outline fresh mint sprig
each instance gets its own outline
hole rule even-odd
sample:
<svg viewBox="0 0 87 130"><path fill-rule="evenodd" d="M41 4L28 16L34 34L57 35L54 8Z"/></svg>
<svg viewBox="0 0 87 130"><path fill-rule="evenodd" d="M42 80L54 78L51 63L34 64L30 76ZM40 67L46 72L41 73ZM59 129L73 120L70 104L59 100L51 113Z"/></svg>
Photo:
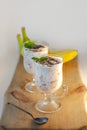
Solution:
<svg viewBox="0 0 87 130"><path fill-rule="evenodd" d="M42 57L38 58L36 57L32 57L33 60L41 62L44 61L48 60L47 59L47 57Z"/></svg>
<svg viewBox="0 0 87 130"><path fill-rule="evenodd" d="M33 42L25 42L24 45L25 48L30 48L35 46L37 45Z"/></svg>

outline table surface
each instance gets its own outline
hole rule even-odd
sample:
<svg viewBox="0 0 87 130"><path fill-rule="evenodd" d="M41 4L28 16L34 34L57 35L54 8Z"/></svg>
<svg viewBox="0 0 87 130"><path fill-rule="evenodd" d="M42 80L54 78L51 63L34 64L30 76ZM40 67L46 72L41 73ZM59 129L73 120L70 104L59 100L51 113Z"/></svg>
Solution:
<svg viewBox="0 0 87 130"><path fill-rule="evenodd" d="M26 83L31 81L33 77L27 73L24 69L23 64L23 60L22 56L21 56L18 64L12 81L5 95L5 101L4 108L1 120L1 127L4 128L26 128L35 129L33 128L40 129L77 129L81 128L86 129L87 123L87 92L86 88L82 82L79 72L78 61L78 57L69 62L63 64L63 84L66 84L68 87L68 94L64 98L58 99L56 100L59 100L61 102L62 106L60 110L56 112L51 114L47 114L39 112L35 109L35 104L36 104L38 100L42 98L42 94L38 93L40 94L35 93L35 94L30 93L25 90L25 85ZM49 118L48 122L46 124L39 126L41 125L37 125L33 122L31 117L25 113L16 108L12 106L7 104L7 102L9 102L21 107L27 111L31 112L35 117L41 116L45 116Z"/></svg>

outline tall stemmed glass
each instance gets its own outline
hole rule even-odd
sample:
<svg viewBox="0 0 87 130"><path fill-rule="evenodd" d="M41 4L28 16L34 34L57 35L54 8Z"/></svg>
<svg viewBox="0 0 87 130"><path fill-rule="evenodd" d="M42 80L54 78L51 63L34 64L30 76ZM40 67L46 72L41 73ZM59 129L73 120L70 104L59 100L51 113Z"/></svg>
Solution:
<svg viewBox="0 0 87 130"><path fill-rule="evenodd" d="M61 103L59 103L59 102L55 100L54 95L55 97L54 93L57 91L58 91L59 88L61 88L63 80L63 71L62 73L63 68L62 70L63 64L63 59L59 57L55 58L51 57L48 56L46 61L42 62L38 61L40 60L36 61L36 60L34 61L35 69L35 74L34 72L35 77L35 81L37 85L37 86L39 89L40 90L44 93L44 95L43 99L36 104L36 109L41 112L47 113L51 113L56 111L60 109L61 105Z"/></svg>
<svg viewBox="0 0 87 130"><path fill-rule="evenodd" d="M39 57L42 56L46 56L48 53L48 47L46 45L42 44L39 43L39 45L36 41L36 45L32 47L28 48L28 47L24 45L26 44L27 46L27 43L24 44L23 49L24 53L23 62L25 70L30 74L33 75L33 79L32 82L27 83L25 86L25 88L28 92L32 92L33 93L37 92L38 89L37 88L35 84L35 81L33 73L34 73L34 67L32 57L35 56Z"/></svg>

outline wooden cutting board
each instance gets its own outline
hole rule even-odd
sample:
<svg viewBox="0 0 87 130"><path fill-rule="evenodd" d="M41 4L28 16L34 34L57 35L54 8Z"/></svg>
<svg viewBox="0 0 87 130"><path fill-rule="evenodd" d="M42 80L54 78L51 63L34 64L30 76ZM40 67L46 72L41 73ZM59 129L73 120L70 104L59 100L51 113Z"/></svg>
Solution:
<svg viewBox="0 0 87 130"><path fill-rule="evenodd" d="M63 68L64 81L62 82L67 85L68 85L68 95L63 98L59 99L56 100L59 100L61 102L62 106L60 110L54 113L50 114L44 114L40 112L38 112L35 108L35 104L42 98L42 94L37 93L35 94L30 93L25 90L25 85L26 83L31 81L32 80L32 76L27 73L24 69L23 64L23 60L21 56L18 64L12 81L5 95L5 101L4 108L1 121L1 128L17 128L42 129L67 129L65 130L72 129L87 129L87 92L86 88L82 83L79 71L78 62L78 57L71 61L66 63L64 63ZM30 116L14 107L15 106L8 105L7 102L9 102L19 106L24 109L32 113L35 117L40 116L45 116L49 118L48 122L45 124L40 126L35 124Z"/></svg>

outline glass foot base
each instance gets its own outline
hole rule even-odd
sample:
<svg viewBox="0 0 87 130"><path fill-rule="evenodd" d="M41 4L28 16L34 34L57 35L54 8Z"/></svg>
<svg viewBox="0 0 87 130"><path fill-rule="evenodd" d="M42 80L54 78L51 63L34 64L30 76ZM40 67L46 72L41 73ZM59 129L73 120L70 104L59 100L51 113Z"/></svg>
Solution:
<svg viewBox="0 0 87 130"><path fill-rule="evenodd" d="M42 101L38 103L37 102L36 106L35 106L38 111L45 113L52 113L57 111L60 110L61 106L61 103L58 102L58 103L54 101L50 102Z"/></svg>
<svg viewBox="0 0 87 130"><path fill-rule="evenodd" d="M25 86L25 90L31 93L35 93L39 92L38 88L36 87L35 83L31 82L29 84L28 82Z"/></svg>

